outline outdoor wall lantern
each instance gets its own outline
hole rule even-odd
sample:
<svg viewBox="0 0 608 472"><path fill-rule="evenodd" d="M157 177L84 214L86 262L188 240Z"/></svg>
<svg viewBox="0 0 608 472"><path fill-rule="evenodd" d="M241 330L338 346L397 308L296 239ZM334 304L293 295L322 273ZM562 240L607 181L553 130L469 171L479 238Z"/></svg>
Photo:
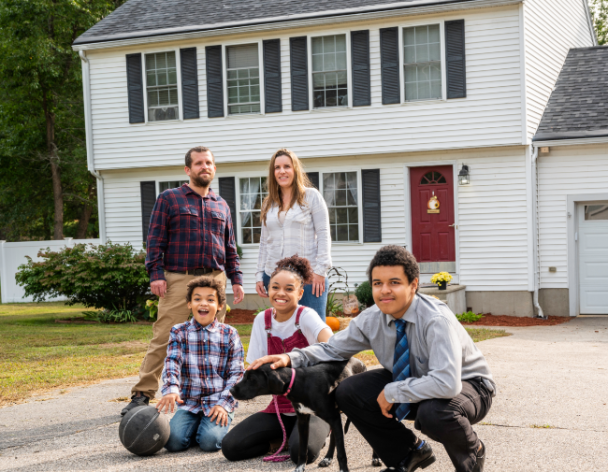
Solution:
<svg viewBox="0 0 608 472"><path fill-rule="evenodd" d="M460 170L458 175L459 185L463 186L465 185L469 185L470 183L469 167L468 166L463 164L461 170Z"/></svg>

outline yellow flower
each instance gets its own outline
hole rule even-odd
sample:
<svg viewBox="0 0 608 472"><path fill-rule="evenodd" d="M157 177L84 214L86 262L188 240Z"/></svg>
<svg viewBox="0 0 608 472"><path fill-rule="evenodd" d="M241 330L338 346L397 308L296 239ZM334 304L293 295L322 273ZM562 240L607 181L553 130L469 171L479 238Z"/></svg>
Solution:
<svg viewBox="0 0 608 472"><path fill-rule="evenodd" d="M451 281L453 277L447 272L441 272L434 274L431 278L431 283L437 284L440 282L449 282Z"/></svg>

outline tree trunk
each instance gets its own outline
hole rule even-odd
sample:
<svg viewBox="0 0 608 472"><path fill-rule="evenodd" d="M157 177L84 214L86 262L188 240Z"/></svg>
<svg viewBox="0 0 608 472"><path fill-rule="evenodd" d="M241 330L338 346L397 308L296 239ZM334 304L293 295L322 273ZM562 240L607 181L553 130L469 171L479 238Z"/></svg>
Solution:
<svg viewBox="0 0 608 472"><path fill-rule="evenodd" d="M61 181L61 175L59 165L59 157L57 153L57 147L55 143L55 125L54 121L55 117L49 106L46 90L43 93L43 106L46 123L47 157L50 162L52 178L54 205L54 219L53 240L64 240L63 229L64 218L63 199L63 193Z"/></svg>
<svg viewBox="0 0 608 472"><path fill-rule="evenodd" d="M76 235L76 239L85 239L88 227L88 224L93 211L93 207L90 203L85 203L81 212L77 229ZM89 184L87 193L89 200L92 200L94 191L93 185Z"/></svg>

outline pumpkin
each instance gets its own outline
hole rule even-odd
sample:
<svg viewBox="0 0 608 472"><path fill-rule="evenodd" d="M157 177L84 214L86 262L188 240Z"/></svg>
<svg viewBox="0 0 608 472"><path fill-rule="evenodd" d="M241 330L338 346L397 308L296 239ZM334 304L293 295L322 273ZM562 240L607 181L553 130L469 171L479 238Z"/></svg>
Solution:
<svg viewBox="0 0 608 472"><path fill-rule="evenodd" d="M335 317L327 317L326 319L326 323L332 330L333 331L338 331L340 328L340 324L339 320Z"/></svg>

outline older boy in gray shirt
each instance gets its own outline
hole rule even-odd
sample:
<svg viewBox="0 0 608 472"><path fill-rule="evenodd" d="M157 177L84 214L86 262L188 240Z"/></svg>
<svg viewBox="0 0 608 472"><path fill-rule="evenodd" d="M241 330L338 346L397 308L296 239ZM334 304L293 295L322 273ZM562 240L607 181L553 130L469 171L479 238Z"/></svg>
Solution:
<svg viewBox="0 0 608 472"><path fill-rule="evenodd" d="M366 439L390 470L409 472L428 467L436 460L430 445L420 439L400 421L405 417L415 419L415 427L432 439L443 444L457 472L482 472L485 460L485 447L471 426L484 418L491 406L496 387L486 361L468 334L445 304L434 298L417 293L419 273L418 265L413 255L400 246L386 246L377 252L368 269L368 277L372 286L375 305L354 318L347 329L338 333L327 342L292 351L289 355L267 356L254 362L250 369L271 361L273 369L285 366L302 367L324 362L345 360L364 350L373 349L383 369L374 369L347 379L335 390L338 405Z"/></svg>

